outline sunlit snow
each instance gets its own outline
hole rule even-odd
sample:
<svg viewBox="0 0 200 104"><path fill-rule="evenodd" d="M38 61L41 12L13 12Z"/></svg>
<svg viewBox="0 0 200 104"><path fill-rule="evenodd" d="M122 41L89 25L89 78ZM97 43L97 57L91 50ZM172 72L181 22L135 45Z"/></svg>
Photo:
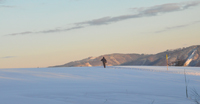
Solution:
<svg viewBox="0 0 200 104"><path fill-rule="evenodd" d="M169 67L168 72L166 67L146 66L111 66L104 69L103 67L84 67L42 68L1 69L0 70L0 103L3 104L195 104L194 99L193 92L195 88L200 95L200 68L196 67ZM189 98L186 98L186 91L185 84L184 69L185 69L188 86Z"/></svg>

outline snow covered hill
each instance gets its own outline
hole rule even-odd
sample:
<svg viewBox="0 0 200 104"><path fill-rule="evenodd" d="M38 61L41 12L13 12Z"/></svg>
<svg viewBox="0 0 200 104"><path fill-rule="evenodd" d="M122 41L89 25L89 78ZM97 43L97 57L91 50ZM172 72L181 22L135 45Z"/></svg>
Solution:
<svg viewBox="0 0 200 104"><path fill-rule="evenodd" d="M102 65L101 61L100 61L103 56L107 59L107 65L111 66L122 65L128 65L126 66L135 65L139 65L158 66L166 66L166 54L168 54L169 58L169 64L170 64L178 60L183 60L184 62L183 64L187 61L186 65L184 66L200 66L200 45L194 45L196 46L192 46L185 48L181 48L173 50L169 50L155 54L149 54L151 55L145 54L112 54L104 55L97 57L92 57L86 58L82 60L74 61L62 65L52 66L55 67L75 67L94 66L100 66ZM193 56L192 58L188 58L191 56ZM194 52L193 54L194 50L196 50L195 53ZM187 60L188 59L189 59L191 60Z"/></svg>
<svg viewBox="0 0 200 104"><path fill-rule="evenodd" d="M193 61L194 56L197 51L197 49L194 49L192 53L188 58L184 64L184 66L188 66L191 62L192 61Z"/></svg>
<svg viewBox="0 0 200 104"><path fill-rule="evenodd" d="M194 97L192 92L194 88L200 95L200 69L196 67L169 67L168 72L166 67L139 66L113 66L105 69L101 67L79 67L57 68L35 68L13 69L0 69L0 100L1 104L195 104ZM189 82L188 86L189 98L186 98L185 89L185 85L184 68L186 72L186 77Z"/></svg>

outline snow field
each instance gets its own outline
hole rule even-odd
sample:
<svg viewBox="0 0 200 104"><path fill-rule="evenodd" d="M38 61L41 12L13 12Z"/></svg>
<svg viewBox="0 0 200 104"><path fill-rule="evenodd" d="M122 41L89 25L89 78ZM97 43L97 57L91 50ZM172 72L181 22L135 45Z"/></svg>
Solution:
<svg viewBox="0 0 200 104"><path fill-rule="evenodd" d="M153 104L195 104L191 98L187 99L185 93L185 87L184 68L186 72L186 77L189 82L188 87L189 97L193 96L192 95L191 91L194 87L200 94L200 72L199 68L193 67L169 67L168 72L166 67L138 66L111 66L105 69L101 67L85 67L57 68L35 68L13 69L0 69L0 100L1 104Z"/></svg>

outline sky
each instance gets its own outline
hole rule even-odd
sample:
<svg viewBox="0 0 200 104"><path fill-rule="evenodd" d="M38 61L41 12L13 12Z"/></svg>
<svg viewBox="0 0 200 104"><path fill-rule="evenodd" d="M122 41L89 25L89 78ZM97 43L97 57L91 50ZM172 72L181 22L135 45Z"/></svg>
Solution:
<svg viewBox="0 0 200 104"><path fill-rule="evenodd" d="M172 49L187 47L193 45L200 45L200 0L0 0L0 64L0 68L26 68L45 67L64 64L71 61L74 61L93 56L94 57L107 54L118 53L130 53L149 54L153 54Z"/></svg>

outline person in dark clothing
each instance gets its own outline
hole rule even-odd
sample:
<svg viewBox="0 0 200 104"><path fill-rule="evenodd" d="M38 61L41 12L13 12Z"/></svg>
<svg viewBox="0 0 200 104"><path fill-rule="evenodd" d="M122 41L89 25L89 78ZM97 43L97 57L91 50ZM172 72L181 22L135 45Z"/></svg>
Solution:
<svg viewBox="0 0 200 104"><path fill-rule="evenodd" d="M106 68L106 66L107 60L103 57L101 60L103 64L104 68Z"/></svg>

